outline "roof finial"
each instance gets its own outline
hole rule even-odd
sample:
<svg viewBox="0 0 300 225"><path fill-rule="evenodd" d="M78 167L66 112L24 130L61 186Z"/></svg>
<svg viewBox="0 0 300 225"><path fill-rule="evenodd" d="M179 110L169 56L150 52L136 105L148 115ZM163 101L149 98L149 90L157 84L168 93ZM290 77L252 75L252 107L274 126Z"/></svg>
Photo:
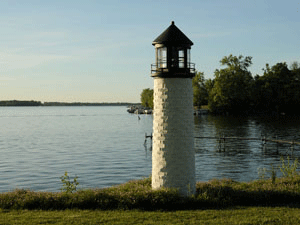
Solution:
<svg viewBox="0 0 300 225"><path fill-rule="evenodd" d="M175 25L175 22L173 21L171 21L171 25Z"/></svg>

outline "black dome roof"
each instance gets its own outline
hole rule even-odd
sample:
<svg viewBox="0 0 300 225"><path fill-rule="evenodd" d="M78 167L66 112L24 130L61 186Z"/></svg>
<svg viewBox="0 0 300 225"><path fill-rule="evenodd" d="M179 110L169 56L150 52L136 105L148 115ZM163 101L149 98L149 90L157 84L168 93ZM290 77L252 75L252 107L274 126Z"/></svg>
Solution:
<svg viewBox="0 0 300 225"><path fill-rule="evenodd" d="M152 45L158 44L171 45L189 45L189 46L193 45L193 43L180 29L176 27L173 20L171 24L161 35L159 35L152 43Z"/></svg>

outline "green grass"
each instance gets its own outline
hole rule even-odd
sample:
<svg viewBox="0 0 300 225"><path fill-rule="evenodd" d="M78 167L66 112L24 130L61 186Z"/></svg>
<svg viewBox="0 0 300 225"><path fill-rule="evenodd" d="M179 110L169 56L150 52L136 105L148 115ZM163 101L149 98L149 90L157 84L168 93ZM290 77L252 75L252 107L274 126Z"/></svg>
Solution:
<svg viewBox="0 0 300 225"><path fill-rule="evenodd" d="M214 209L202 210L191 210L169 211L146 211L130 210L126 211L120 210L107 211L99 210L74 210L52 211L37 211L19 210L0 211L0 224L300 224L300 208L278 207L236 207L219 210Z"/></svg>
<svg viewBox="0 0 300 225"><path fill-rule="evenodd" d="M237 206L285 206L300 207L300 175L297 174L291 177L276 178L275 182L271 180L260 180L249 182L238 182L228 179L216 180L212 180L208 182L198 182L196 185L196 195L187 198L181 197L175 189L170 189L152 190L151 185L151 179L136 180L108 188L80 190L73 193L59 192L55 193L49 192L36 192L28 190L16 190L12 192L0 193L0 209L31 210L55 210L76 209L127 210L135 209L148 211L157 210L184 210L188 209L193 210L197 209L218 208L223 208Z"/></svg>

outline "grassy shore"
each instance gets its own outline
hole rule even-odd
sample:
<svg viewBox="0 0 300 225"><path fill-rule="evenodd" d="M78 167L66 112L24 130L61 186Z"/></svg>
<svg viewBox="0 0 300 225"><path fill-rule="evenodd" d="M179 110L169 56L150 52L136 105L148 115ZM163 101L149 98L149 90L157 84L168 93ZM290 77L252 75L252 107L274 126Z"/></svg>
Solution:
<svg viewBox="0 0 300 225"><path fill-rule="evenodd" d="M130 181L124 184L102 189L75 190L78 182L76 177L73 182L69 180L67 172L61 178L63 185L62 192L37 192L20 189L10 192L0 193L0 224L130 224L300 224L300 175L297 171L298 159L291 163L288 157L286 162L282 157L282 164L279 168L282 173L283 177L278 178L275 166L270 170L260 170L260 180L248 182L237 182L230 179L212 180L208 182L197 182L195 195L187 197L181 197L176 189L151 190L151 178ZM265 180L267 173L271 178Z"/></svg>
<svg viewBox="0 0 300 225"><path fill-rule="evenodd" d="M152 190L151 185L151 178L147 178L142 180L135 180L119 185L108 188L80 190L73 193L61 192L36 192L28 190L18 189L12 192L0 193L0 209L9 210L13 209L18 210L60 210L71 209L92 210L96 209L105 210L130 210L134 209L147 211L164 210L186 210L216 208L223 208L237 206L276 206L281 205L295 207L300 206L300 175L296 174L291 177L285 177L247 182L237 182L230 179L212 180L208 182L198 182L196 185L196 194L190 197L180 197L176 189L170 189Z"/></svg>
<svg viewBox="0 0 300 225"><path fill-rule="evenodd" d="M177 190L171 189L164 189L157 191L151 190L151 178L132 181L116 186L104 189L82 190L72 193L60 192L56 193L48 192L37 192L26 190L17 190L0 194L0 224L34 224L38 223L51 224L97 224L101 223L112 224L216 224L300 224L300 174L294 174L293 176L245 182L237 182L229 179L215 180L197 183L197 194L188 198L183 198L178 195Z"/></svg>

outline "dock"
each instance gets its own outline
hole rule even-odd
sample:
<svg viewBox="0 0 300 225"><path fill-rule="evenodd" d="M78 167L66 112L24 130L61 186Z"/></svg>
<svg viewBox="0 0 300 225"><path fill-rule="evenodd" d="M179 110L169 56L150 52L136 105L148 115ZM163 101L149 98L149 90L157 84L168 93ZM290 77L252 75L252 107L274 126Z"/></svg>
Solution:
<svg viewBox="0 0 300 225"><path fill-rule="evenodd" d="M270 142L282 144L300 145L300 142L299 142L292 140L281 140L277 139L261 138L252 138L234 137L194 137L197 139L213 139L226 141L227 140L244 140L255 141Z"/></svg>

